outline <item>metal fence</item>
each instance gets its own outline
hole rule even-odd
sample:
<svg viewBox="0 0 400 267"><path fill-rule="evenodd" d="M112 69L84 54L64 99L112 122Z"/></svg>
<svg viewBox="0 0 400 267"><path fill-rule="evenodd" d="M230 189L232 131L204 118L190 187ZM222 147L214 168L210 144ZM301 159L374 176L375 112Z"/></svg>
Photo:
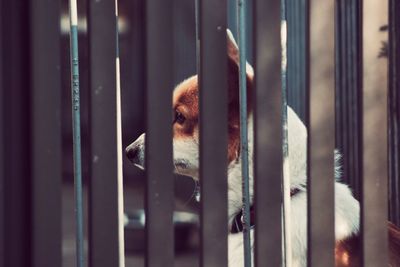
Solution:
<svg viewBox="0 0 400 267"><path fill-rule="evenodd" d="M253 94L255 209L254 266L282 266L286 264L282 248L285 244L282 234L283 164L285 132L282 126L285 116L281 106L287 103L294 108L308 127L309 136L308 205L308 252L309 266L334 266L334 185L332 152L336 147L343 153L343 175L354 191L361 204L362 266L380 266L387 261L387 218L400 226L400 139L399 54L400 4L395 0L389 0L389 38L386 49L388 60L388 99L380 108L387 116L387 131L383 128L374 144L379 151L374 160L376 166L386 166L380 177L373 177L363 162L365 143L363 93L363 19L363 0L326 0L326 10L332 10L331 21L325 34L334 37L334 43L325 47L323 52L337 68L329 75L336 78L318 89L314 82L318 59L310 40L316 32L313 23L317 1L252 0L250 5L251 27L247 26L255 74ZM61 199L62 177L65 158L62 149L62 121L61 58L65 57L60 40L61 1L31 0L0 0L0 85L0 267L62 266ZM124 254L122 217L121 128L118 57L118 8L114 0L88 0L86 11L89 72L82 75L88 77L90 91L85 93L89 100L88 127L89 152L84 152L92 179L88 179L88 255L86 259L88 266L124 266ZM144 27L142 50L145 64L140 72L145 78L146 164L146 266L174 266L174 178L172 172L171 98L176 74L172 68L174 44L174 9L169 1L161 0L138 1L145 15L135 11ZM198 21L200 96L200 171L201 179L200 238L200 266L227 266L227 167L226 162L227 140L227 105L220 105L227 102L226 37L227 13L237 1L198 0ZM320 94L326 97L328 118L321 123L315 119ZM282 22L287 24L287 68L282 68ZM83 257L83 243L78 249ZM80 258L77 265L84 266ZM335 12L330 8L335 3ZM84 208L79 201L77 207Z"/></svg>

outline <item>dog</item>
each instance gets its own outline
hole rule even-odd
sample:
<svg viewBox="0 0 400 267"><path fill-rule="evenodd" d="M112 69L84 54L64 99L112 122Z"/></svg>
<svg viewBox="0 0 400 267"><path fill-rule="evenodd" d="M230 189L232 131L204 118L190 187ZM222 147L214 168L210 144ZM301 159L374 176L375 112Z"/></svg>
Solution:
<svg viewBox="0 0 400 267"><path fill-rule="evenodd" d="M238 234L242 229L236 225L240 222L242 203L242 184L240 150L239 103L239 80L238 76L239 52L238 47L229 29L227 35L228 71L228 146L227 157L229 162L228 167L228 226L231 230L228 236L228 257L229 267L235 267L244 266L243 249L243 234ZM306 173L307 159L307 131L305 126L294 111L288 106L288 139L290 171L291 201L291 222L292 266L297 267L307 266L307 196L306 187L307 177ZM173 124L173 159L176 173L190 176L197 180L199 179L199 115L198 76L194 75L180 83L174 90L172 108L174 113ZM335 171L335 236L336 240L335 253L336 266L361 266L361 249L359 243L360 207L347 185L339 182L340 171L338 167ZM249 158L250 190L250 199L253 200L253 163L252 159L253 143L253 127L251 105L251 93L254 73L252 68L248 63L246 68L247 76L248 103ZM129 159L139 167L144 168L145 134L143 134L125 149ZM393 224L389 224L389 236L390 266L400 266L400 232ZM335 162L340 158L335 155ZM255 233L251 229L251 237ZM335 166L340 166L337 161Z"/></svg>

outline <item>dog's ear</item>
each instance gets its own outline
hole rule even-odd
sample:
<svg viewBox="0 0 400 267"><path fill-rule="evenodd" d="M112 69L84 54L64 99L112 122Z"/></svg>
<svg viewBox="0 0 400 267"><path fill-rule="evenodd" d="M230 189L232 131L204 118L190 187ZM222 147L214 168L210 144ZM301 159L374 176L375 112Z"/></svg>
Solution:
<svg viewBox="0 0 400 267"><path fill-rule="evenodd" d="M228 28L227 33L227 43L228 65L228 86L229 94L228 92L229 100L229 119L233 126L238 125L239 121L239 109L240 105L239 98L240 100L239 93L239 50L234 38L232 34ZM247 63L246 69L247 79L247 110L250 111L251 109L251 91L253 75L253 70L251 66Z"/></svg>
<svg viewBox="0 0 400 267"><path fill-rule="evenodd" d="M228 57L232 59L238 66L239 64L239 49L237 44L232 33L228 28L227 30L227 49ZM251 65L247 62L246 63L246 70L247 76L251 79L252 79L254 75L254 71Z"/></svg>
<svg viewBox="0 0 400 267"><path fill-rule="evenodd" d="M228 57L233 60L236 64L239 64L239 51L238 46L231 31L228 28L227 30L227 49Z"/></svg>

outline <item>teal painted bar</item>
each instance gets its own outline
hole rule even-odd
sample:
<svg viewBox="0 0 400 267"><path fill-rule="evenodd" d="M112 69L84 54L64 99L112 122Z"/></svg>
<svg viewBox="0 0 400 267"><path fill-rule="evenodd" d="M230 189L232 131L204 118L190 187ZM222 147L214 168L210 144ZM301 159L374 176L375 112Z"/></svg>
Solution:
<svg viewBox="0 0 400 267"><path fill-rule="evenodd" d="M71 60L71 79L72 101L73 129L73 144L75 191L75 203L76 225L76 239L77 267L84 267L84 254L83 215L83 203L82 180L82 168L81 145L80 116L80 99L79 76L78 40L78 29L76 25L71 25L70 40L71 48L70 46Z"/></svg>
<svg viewBox="0 0 400 267"><path fill-rule="evenodd" d="M238 0L238 22L239 56L239 79L240 101L240 130L242 171L242 183L243 205L243 215L244 223L243 228L244 250L244 257L245 267L252 267L251 257L250 222L250 211L249 172L248 149L248 131L247 127L248 123L247 104L247 89L246 58L246 0Z"/></svg>
<svg viewBox="0 0 400 267"><path fill-rule="evenodd" d="M287 73L287 30L282 34L282 27L287 27L286 6L285 0L280 0L281 8L281 35L286 33L286 36L281 36L286 42L281 42L282 46L281 81L282 105L281 109L282 119L282 149L283 159L288 161L289 156L288 137L288 117L287 110L288 104L287 99L288 101ZM284 167L283 172L283 210L284 208L283 217L283 229L284 237L283 242L284 246L284 250L282 254L282 262L285 263L285 266L292 266L291 254L292 252L290 242L291 235L290 232L290 208L287 206L290 205L290 198L288 203L285 199L285 194L288 194L290 192L285 191L285 185L287 186L286 189L290 191L290 181L286 181L285 179L290 179Z"/></svg>

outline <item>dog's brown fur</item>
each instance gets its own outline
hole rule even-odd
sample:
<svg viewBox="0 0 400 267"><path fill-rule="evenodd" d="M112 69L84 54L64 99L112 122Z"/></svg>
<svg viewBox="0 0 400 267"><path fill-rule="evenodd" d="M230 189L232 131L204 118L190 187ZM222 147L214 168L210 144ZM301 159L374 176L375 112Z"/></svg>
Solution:
<svg viewBox="0 0 400 267"><path fill-rule="evenodd" d="M400 267L400 229L392 223L390 222L388 223L389 237L389 260L391 267Z"/></svg>
<svg viewBox="0 0 400 267"><path fill-rule="evenodd" d="M353 236L345 240L337 242L335 248L335 253L336 267L362 267L362 253L360 236L358 234L357 236ZM387 266L394 267L400 267L400 229L392 223L388 222L389 261Z"/></svg>
<svg viewBox="0 0 400 267"><path fill-rule="evenodd" d="M228 163L236 160L239 153L240 145L240 123L239 76L239 57L237 49L233 44L228 41L228 96L228 135L229 139L228 150ZM192 76L192 77L184 81L175 89L173 100L173 109L184 115L186 121L182 124L174 124L173 127L174 138L190 138L193 134L194 130L198 128L199 107L198 94L198 76ZM246 81L248 95L247 104L248 114L252 109L251 92L252 80L248 75Z"/></svg>

